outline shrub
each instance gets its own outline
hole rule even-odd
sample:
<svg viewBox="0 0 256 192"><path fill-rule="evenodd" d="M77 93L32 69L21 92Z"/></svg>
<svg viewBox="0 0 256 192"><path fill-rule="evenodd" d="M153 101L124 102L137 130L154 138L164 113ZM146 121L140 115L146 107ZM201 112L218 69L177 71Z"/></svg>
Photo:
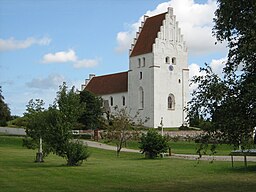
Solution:
<svg viewBox="0 0 256 192"><path fill-rule="evenodd" d="M87 146L84 146L81 142L77 141L76 142L72 142L68 144L66 153L67 163L68 166L78 166L82 164L84 159L85 161L89 156L89 154Z"/></svg>
<svg viewBox="0 0 256 192"><path fill-rule="evenodd" d="M159 154L167 151L169 147L168 145L168 141L167 137L164 136L164 137L159 134L156 130L150 130L146 133L148 134L142 134L141 138L140 139L139 146L140 150L141 148L142 154L145 153L146 158L156 158Z"/></svg>

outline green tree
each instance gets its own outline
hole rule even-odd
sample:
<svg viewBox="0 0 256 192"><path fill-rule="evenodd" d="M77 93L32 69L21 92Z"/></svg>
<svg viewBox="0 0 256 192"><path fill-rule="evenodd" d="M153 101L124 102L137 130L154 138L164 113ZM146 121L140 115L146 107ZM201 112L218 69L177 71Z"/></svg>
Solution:
<svg viewBox="0 0 256 192"><path fill-rule="evenodd" d="M7 125L7 121L11 120L11 114L10 110L8 106L4 101L4 98L2 94L2 88L0 85L0 126L5 126Z"/></svg>
<svg viewBox="0 0 256 192"><path fill-rule="evenodd" d="M93 130L98 128L101 126L103 119L102 121L103 109L102 104L102 100L101 98L86 90L82 90L84 91L80 92L80 101L81 103L85 103L86 107L86 109L83 113L79 119L79 122L84 125L85 128L88 129L93 129Z"/></svg>
<svg viewBox="0 0 256 192"><path fill-rule="evenodd" d="M161 153L167 152L168 148L169 148L168 143L167 137L160 135L156 130L152 129L147 132L147 134L145 134L143 133L140 139L139 146L139 147L141 150L142 154L146 153L145 154L145 157L148 158L155 158Z"/></svg>
<svg viewBox="0 0 256 192"><path fill-rule="evenodd" d="M44 139L47 135L45 130L47 124L45 116L44 101L40 99L36 99L36 100L31 99L26 107L26 111L24 114L24 118L25 116L27 120L26 127L26 136L23 140L23 146L25 146L28 148L32 149L36 149L37 148L38 150L36 158L36 162L43 162L43 158L49 154L50 150L49 149L48 151L49 147L46 147L47 143L42 144L42 139Z"/></svg>
<svg viewBox="0 0 256 192"><path fill-rule="evenodd" d="M218 0L218 8L215 13L216 17L214 20L215 24L213 32L219 42L227 41L229 50L228 57L224 70L224 77L221 78L214 74L208 65L200 70L205 71L206 75L193 78L192 82L199 84L198 89L194 91L192 100L189 102L190 108L189 116L193 117L197 112L203 117L212 121L211 126L205 128L207 136L210 140L214 139L231 144L236 148L239 146L243 148L248 148L252 140L252 133L253 129L256 125L256 54L256 2L252 0Z"/></svg>
<svg viewBox="0 0 256 192"><path fill-rule="evenodd" d="M34 140L38 140L38 138L42 138L44 145L44 156L50 152L51 152L66 159L67 161L67 165L80 165L84 159L88 158L89 154L86 146L79 142L74 142L73 139L72 130L78 119L82 114L85 107L80 102L80 97L75 91L74 86L69 90L64 82L60 87L55 100L54 104L44 111L42 100L36 100L36 102L30 101L27 107L27 113L24 115L28 116L29 121L26 130L28 136ZM32 148L38 145L33 145L27 141L25 141L27 146Z"/></svg>
<svg viewBox="0 0 256 192"><path fill-rule="evenodd" d="M113 142L115 143L117 148L116 153L117 151L117 156L119 156L122 148L123 148L127 141L133 138L138 136L140 134L139 129L148 119L147 117L143 122L139 117L139 113L136 113L135 116L131 116L129 112L128 112L126 108L122 108L120 109L116 108L114 112L110 114L110 122L108 127L107 125L107 136L108 140Z"/></svg>

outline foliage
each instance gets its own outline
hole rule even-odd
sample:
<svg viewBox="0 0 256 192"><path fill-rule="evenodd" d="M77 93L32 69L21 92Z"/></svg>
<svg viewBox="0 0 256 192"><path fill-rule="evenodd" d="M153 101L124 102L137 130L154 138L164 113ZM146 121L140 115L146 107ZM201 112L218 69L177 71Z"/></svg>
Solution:
<svg viewBox="0 0 256 192"><path fill-rule="evenodd" d="M115 110L110 116L110 122L111 122L107 128L107 135L106 137L110 140L108 141L112 141L116 143L117 151L117 156L119 156L121 150L127 141L134 137L134 135L138 135L140 134L139 127L140 127L148 120L146 117L145 121L140 120L139 118L139 113L136 113L136 115L132 117L126 108L118 109L117 106ZM137 123L134 122L137 120Z"/></svg>
<svg viewBox="0 0 256 192"><path fill-rule="evenodd" d="M168 139L164 136L160 135L157 131L152 129L147 132L147 134L142 134L139 144L139 148L141 149L143 155L145 152L146 157L149 158L155 158L161 153L167 152L168 148L169 148L168 143Z"/></svg>
<svg viewBox="0 0 256 192"><path fill-rule="evenodd" d="M102 122L102 116L103 112L102 105L102 100L101 98L86 90L82 90L84 91L80 92L80 101L81 103L85 103L86 107L86 109L83 113L79 119L79 122L83 124L86 130L87 129L96 129L100 127Z"/></svg>
<svg viewBox="0 0 256 192"><path fill-rule="evenodd" d="M34 101L32 99L27 106L27 112L25 115L29 118L28 124L26 129L27 135L31 138L26 138L23 144L30 148L38 146L38 142L39 138L43 138L43 154L46 155L51 152L65 158L68 165L77 165L83 162L81 158L87 158L85 154L86 150L82 149L78 144L76 145L70 141L73 139L72 130L78 119L83 112L85 108L83 104L80 104L80 99L79 95L75 91L73 86L69 91L65 83L60 87L57 93L57 97L53 105L46 110L44 110L43 105L43 101L38 99ZM72 153L72 151L75 151L74 147L78 148L76 153Z"/></svg>
<svg viewBox="0 0 256 192"><path fill-rule="evenodd" d="M8 106L4 101L4 98L2 94L2 88L0 85L0 126L7 126L7 120L8 122L11 118L11 114L10 110Z"/></svg>
<svg viewBox="0 0 256 192"><path fill-rule="evenodd" d="M206 67L201 69L206 74L195 78L191 81L198 84L198 89L194 91L192 100L189 102L190 108L189 116L192 117L199 115L212 123L204 125L203 129L206 131L207 138L217 140L231 144L236 148L240 146L243 148L249 148L252 143L252 133L253 129L256 125L256 54L256 28L255 24L256 16L255 12L256 8L256 1L248 0L237 0L233 1L223 0L218 0L218 8L215 13L216 17L214 20L215 24L213 31L219 42L227 40L229 50L228 59L225 65L223 78L213 73L210 67L206 63ZM206 138L206 144L209 142Z"/></svg>
<svg viewBox="0 0 256 192"><path fill-rule="evenodd" d="M68 146L67 147L66 155L67 157L67 165L70 166L77 166L82 164L83 162L83 160L85 160L89 157L89 153L87 147L88 146L85 146L81 143L78 141L74 142L70 142Z"/></svg>
<svg viewBox="0 0 256 192"><path fill-rule="evenodd" d="M12 120L8 122L8 126L22 128L26 127L28 122L28 117L26 116L22 116L24 117L20 117L12 118Z"/></svg>

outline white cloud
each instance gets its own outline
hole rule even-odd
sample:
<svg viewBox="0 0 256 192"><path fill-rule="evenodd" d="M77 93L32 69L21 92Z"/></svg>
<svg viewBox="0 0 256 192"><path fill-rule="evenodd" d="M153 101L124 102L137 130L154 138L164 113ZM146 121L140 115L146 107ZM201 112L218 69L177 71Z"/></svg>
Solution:
<svg viewBox="0 0 256 192"><path fill-rule="evenodd" d="M99 63L99 59L79 59L77 56L75 51L71 49L67 50L69 51L62 51L54 53L49 53L43 56L42 64L43 63L64 63L71 62L74 68L91 68L97 66Z"/></svg>
<svg viewBox="0 0 256 192"><path fill-rule="evenodd" d="M44 89L53 89L57 88L60 85L65 81L65 78L63 76L56 74L50 74L48 77L44 78L35 78L31 80L32 81L26 83L27 86L31 88Z"/></svg>
<svg viewBox="0 0 256 192"><path fill-rule="evenodd" d="M82 59L84 60L79 60L72 65L76 68L89 68L97 66L99 62L98 59Z"/></svg>
<svg viewBox="0 0 256 192"><path fill-rule="evenodd" d="M221 51L225 49L225 44L219 44L215 45L215 37L212 36L212 32L214 12L217 8L216 1L210 0L204 4L198 4L193 1L195 0L172 0L167 2L159 4L155 10L145 12L145 15L152 16L161 13L166 12L168 7L173 7L174 11L174 15L176 15L177 20L181 29L182 34L184 34L184 38L187 43L188 48L190 53L196 54L200 54L212 51ZM141 22L143 19L143 15L137 22L130 25L126 31L119 32L116 37L117 43L116 52L125 52L129 49L136 32L137 32Z"/></svg>
<svg viewBox="0 0 256 192"><path fill-rule="evenodd" d="M8 39L0 39L0 51L9 51L19 49L23 49L31 47L33 45L49 45L51 41L51 39L47 37L44 37L39 39L32 37L30 37L24 40L17 40L12 37Z"/></svg>
<svg viewBox="0 0 256 192"><path fill-rule="evenodd" d="M211 67L213 72L218 75L218 76L223 77L222 71L223 73L223 68L225 67L225 63L227 60L227 58L221 58L219 59L213 59L210 64L209 66ZM200 66L197 64L193 63L189 65L189 76L190 80L195 76L204 76L205 74L205 72L204 71L200 71ZM191 86L190 84L189 92L191 93L196 89L198 85L196 84L192 84Z"/></svg>
<svg viewBox="0 0 256 192"><path fill-rule="evenodd" d="M58 63L73 62L77 61L77 57L75 51L71 49L66 52L64 51L53 53L49 53L43 56L43 63Z"/></svg>

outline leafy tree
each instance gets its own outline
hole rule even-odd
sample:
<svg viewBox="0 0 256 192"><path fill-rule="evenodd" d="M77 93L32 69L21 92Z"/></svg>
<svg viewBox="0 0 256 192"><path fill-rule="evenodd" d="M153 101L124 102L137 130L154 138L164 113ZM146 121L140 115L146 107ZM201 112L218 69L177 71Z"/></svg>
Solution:
<svg viewBox="0 0 256 192"><path fill-rule="evenodd" d="M229 50L228 57L224 70L224 77L221 78L214 74L208 65L200 70L205 71L206 75L193 78L193 82L199 84L198 89L193 92L193 97L190 103L190 117L198 113L203 117L212 121L211 125L205 129L209 139L215 138L217 140L231 144L236 148L239 146L245 148L249 147L252 137L252 133L253 129L256 125L256 42L256 2L252 0L236 0L232 1L226 0L218 0L218 8L215 13L216 17L214 20L215 24L213 32L219 42L227 41Z"/></svg>
<svg viewBox="0 0 256 192"><path fill-rule="evenodd" d="M0 126L5 126L7 125L7 121L11 120L11 115L10 110L8 106L4 101L4 98L2 94L2 88L0 85Z"/></svg>
<svg viewBox="0 0 256 192"><path fill-rule="evenodd" d="M38 150L36 158L36 162L43 162L43 158L48 155L50 151L49 148L46 143L42 143L42 139L43 139L48 136L47 135L45 130L46 128L47 123L45 115L46 115L46 112L44 108L44 101L40 99L34 99L36 100L31 99L28 104L24 116L27 120L26 121L26 136L23 140L23 146L25 146L30 149L35 149L37 148Z"/></svg>
<svg viewBox="0 0 256 192"><path fill-rule="evenodd" d="M25 115L29 117L29 122L26 130L28 135L33 140L37 140L38 138L42 138L44 142L44 154L48 154L50 152L65 158L67 161L67 165L80 165L84 159L88 158L89 154L87 150L87 147L78 142L73 143L72 138L73 140L72 130L78 119L83 112L84 106L80 104L80 99L79 95L75 91L73 86L70 91L64 82L57 93L57 97L54 103L54 105L45 110L42 108L43 102L40 100L36 100L36 102L30 101L27 107L28 113ZM27 139L24 143L29 147L34 147L37 145L30 144Z"/></svg>
<svg viewBox="0 0 256 192"><path fill-rule="evenodd" d="M122 148L123 148L127 141L134 137L139 135L139 127L143 126L143 125L148 119L147 117L143 122L142 120L138 118L139 113L135 113L137 114L135 116L131 116L127 110L128 109L124 108L118 109L117 106L115 110L110 116L110 122L108 127L107 128L107 138L111 141L115 143L117 148L117 156L119 156Z"/></svg>
<svg viewBox="0 0 256 192"><path fill-rule="evenodd" d="M152 129L147 132L147 134L145 134L143 133L140 139L139 146L140 150L141 149L143 155L145 153L146 158L155 158L161 153L167 152L168 148L169 148L168 144L168 140L167 137L160 135L156 130Z"/></svg>
<svg viewBox="0 0 256 192"><path fill-rule="evenodd" d="M96 129L100 127L103 120L102 119L103 110L102 105L102 100L101 98L86 90L82 90L84 91L80 92L80 101L81 103L85 103L86 107L86 109L83 113L79 119L79 122L83 124L86 129Z"/></svg>

